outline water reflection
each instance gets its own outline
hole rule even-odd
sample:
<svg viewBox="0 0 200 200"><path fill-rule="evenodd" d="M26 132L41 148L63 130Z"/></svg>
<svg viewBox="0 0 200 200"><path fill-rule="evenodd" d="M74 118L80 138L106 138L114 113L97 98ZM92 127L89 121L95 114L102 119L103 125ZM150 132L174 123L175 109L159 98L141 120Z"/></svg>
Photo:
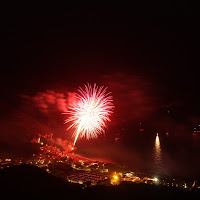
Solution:
<svg viewBox="0 0 200 200"><path fill-rule="evenodd" d="M154 170L153 168L154 173L159 174L161 173L162 169L162 153L161 148L160 141L158 133L157 133L154 145L154 154L153 152L154 156L153 158L154 160Z"/></svg>

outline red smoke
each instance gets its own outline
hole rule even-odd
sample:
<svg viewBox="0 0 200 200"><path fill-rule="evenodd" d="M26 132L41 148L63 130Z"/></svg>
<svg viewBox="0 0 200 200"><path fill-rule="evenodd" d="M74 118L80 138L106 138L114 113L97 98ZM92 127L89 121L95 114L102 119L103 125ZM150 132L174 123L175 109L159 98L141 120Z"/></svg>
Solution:
<svg viewBox="0 0 200 200"><path fill-rule="evenodd" d="M123 73L117 73L110 75L106 75L102 78L104 78L105 85L108 86L110 91L112 91L114 102L116 108L115 109L116 114L115 115L118 119L119 122L126 120L126 121L131 120L138 120L143 119L151 115L158 107L158 100L159 100L154 90L155 88L151 82L139 76L130 75Z"/></svg>
<svg viewBox="0 0 200 200"><path fill-rule="evenodd" d="M48 112L53 109L57 109L57 111L64 112L66 112L67 108L67 104L66 99L68 98L64 95L66 94L58 93L57 93L51 90L46 90L46 92L39 92L34 96L33 97L26 95L21 95L21 98L27 102L25 103L33 104L31 105L35 107L38 109L42 112Z"/></svg>

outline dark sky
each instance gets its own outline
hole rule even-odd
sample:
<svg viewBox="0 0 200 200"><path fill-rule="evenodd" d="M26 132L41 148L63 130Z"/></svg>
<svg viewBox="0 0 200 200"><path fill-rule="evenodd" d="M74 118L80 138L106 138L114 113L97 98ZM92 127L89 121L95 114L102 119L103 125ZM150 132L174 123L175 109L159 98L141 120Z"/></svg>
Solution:
<svg viewBox="0 0 200 200"><path fill-rule="evenodd" d="M169 93L169 98L178 96L186 98L191 94L194 100L198 95L198 53L199 47L197 42L199 37L198 24L198 16L195 12L186 10L182 11L171 10L165 11L152 10L143 11L127 10L122 9L117 11L107 10L92 11L82 10L75 10L63 12L56 11L52 12L36 12L28 10L23 12L11 11L5 13L1 19L1 48L2 62L1 80L3 80L3 88L8 87L9 91L15 91L28 90L45 87L44 84L55 84L55 82L67 81L71 87L88 82L98 81L100 76L108 73L110 74L118 72L122 73L137 74L155 79L157 84L168 89L164 93Z"/></svg>
<svg viewBox="0 0 200 200"><path fill-rule="evenodd" d="M2 108L1 119L5 120L10 113L15 113L12 117L17 115L15 109L21 110L31 117L31 109L24 106L20 95L28 95L31 102L37 97L49 95L48 89L60 93L74 92L78 87L88 82L108 86L113 93L116 110L113 121L113 125L118 124L124 120L131 121L148 120L152 113L166 112L165 106L170 105L176 114L176 122L187 121L195 116L199 117L200 108L199 103L199 53L199 15L196 11L188 10L168 10L148 9L144 10L120 9L100 9L96 11L91 9L84 10L79 9L55 11L20 10L13 8L3 12L0 20L1 24L1 66L0 81ZM34 115L35 119L41 122L40 117Z"/></svg>

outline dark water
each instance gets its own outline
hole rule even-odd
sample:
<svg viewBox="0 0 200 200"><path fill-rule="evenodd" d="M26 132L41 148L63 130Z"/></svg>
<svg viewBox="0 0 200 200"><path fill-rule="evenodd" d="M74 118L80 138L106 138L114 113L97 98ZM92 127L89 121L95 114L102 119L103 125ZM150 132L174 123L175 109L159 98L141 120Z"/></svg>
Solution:
<svg viewBox="0 0 200 200"><path fill-rule="evenodd" d="M156 136L157 135L152 136L140 135L132 139L133 140L120 141L116 143L112 142L108 144L107 142L103 143L91 143L83 144L82 141L77 145L78 147L76 153L83 156L95 159L101 158L107 160L111 160L119 164L127 165L131 169L140 172L147 173L152 175L176 177L198 179L200 178L200 136L189 136L185 137L160 135Z"/></svg>
<svg viewBox="0 0 200 200"><path fill-rule="evenodd" d="M141 140L146 140L143 138L137 140L137 145L134 150L143 158L141 162L140 169L145 172L157 175L170 176L176 177L195 178L200 178L200 136L174 137L176 136L170 137L161 135L161 136L158 135L151 139L144 146L144 141L142 142ZM138 147L142 143L144 147Z"/></svg>

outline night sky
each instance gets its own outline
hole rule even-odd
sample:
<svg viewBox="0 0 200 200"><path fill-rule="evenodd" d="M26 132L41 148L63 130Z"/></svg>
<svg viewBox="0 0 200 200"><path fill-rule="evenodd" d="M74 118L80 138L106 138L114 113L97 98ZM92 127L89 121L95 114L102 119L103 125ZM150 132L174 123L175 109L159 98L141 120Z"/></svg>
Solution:
<svg viewBox="0 0 200 200"><path fill-rule="evenodd" d="M125 127L133 127L141 121L151 125L155 128L170 124L177 125L182 131L186 125L188 130L194 124L198 122L200 116L199 73L199 47L198 43L199 37L199 28L198 13L187 9L179 10L163 10L151 9L141 10L121 9L85 10L77 9L57 11L37 11L27 9L22 11L12 8L3 12L0 20L1 24L1 71L0 75L1 101L1 146L14 145L10 140L24 141L24 136L37 134L37 130L41 132L54 132L59 137L65 138L63 131L67 127L63 126L63 117L60 113L65 111L71 93L75 92L79 86L83 86L87 82L108 86L108 90L112 92L114 101L116 107L110 124L108 128L112 135L121 131ZM53 106L48 103L52 97L57 103ZM127 140L131 136L127 132ZM156 122L152 125L152 118Z"/></svg>

